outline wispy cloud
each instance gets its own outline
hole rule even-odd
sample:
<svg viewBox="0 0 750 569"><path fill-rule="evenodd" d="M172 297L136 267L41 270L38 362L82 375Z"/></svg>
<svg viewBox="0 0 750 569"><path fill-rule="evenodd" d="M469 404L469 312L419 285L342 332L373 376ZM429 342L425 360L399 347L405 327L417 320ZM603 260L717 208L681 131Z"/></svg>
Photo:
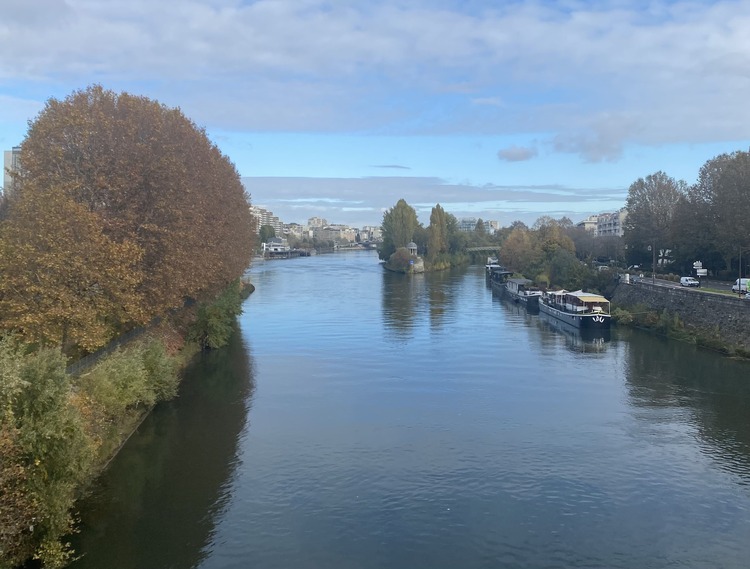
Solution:
<svg viewBox="0 0 750 569"><path fill-rule="evenodd" d="M514 145L498 151L498 158L501 160L511 162L516 162L530 160L538 155L537 149L532 147L523 147Z"/></svg>
<svg viewBox="0 0 750 569"><path fill-rule="evenodd" d="M400 165L372 165L373 168L388 169L397 169L410 170L411 168L406 166Z"/></svg>
<svg viewBox="0 0 750 569"><path fill-rule="evenodd" d="M627 188L581 188L552 185L505 186L489 184L477 185L448 183L438 178L400 177L326 178L247 178L242 181L252 194L253 202L268 208L285 221L305 222L309 217L320 214L321 207L325 206L330 221L359 225L378 223L382 217L382 213L403 198L416 209L422 222L428 223L431 209L438 202L447 211L458 217L470 216L496 220L508 224L518 219L530 224L545 212L556 212L574 219L582 219L590 214L619 209L623 205L627 192Z"/></svg>

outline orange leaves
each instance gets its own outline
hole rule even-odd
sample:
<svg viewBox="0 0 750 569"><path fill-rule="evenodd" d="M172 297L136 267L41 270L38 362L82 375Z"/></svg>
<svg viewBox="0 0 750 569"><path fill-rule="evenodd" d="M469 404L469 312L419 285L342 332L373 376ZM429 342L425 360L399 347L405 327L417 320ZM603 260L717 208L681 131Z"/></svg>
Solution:
<svg viewBox="0 0 750 569"><path fill-rule="evenodd" d="M0 286L0 310L5 328L15 329L28 341L46 344L74 343L90 351L108 342L116 330L116 326L124 322L142 322L141 300L137 291L141 278L138 269L141 251L131 243L115 243L104 235L100 218L61 192L53 191L42 192L27 184L11 210L11 215L0 230L0 266L3 276Z"/></svg>
<svg viewBox="0 0 750 569"><path fill-rule="evenodd" d="M206 134L176 109L170 109L148 98L110 92L97 85L70 95L63 101L51 100L31 126L22 146L19 198L11 205L0 249L0 318L6 328L18 328L27 338L45 342L73 342L88 349L99 345L115 332L150 319L182 305L185 298L212 296L242 274L250 262L255 237L247 197L234 165L207 139Z"/></svg>

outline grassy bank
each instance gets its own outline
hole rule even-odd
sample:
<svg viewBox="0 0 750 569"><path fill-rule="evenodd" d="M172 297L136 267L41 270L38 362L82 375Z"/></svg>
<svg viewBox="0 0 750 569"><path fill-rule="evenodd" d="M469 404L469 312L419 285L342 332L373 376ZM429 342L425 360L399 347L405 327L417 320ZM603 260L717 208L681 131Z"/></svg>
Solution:
<svg viewBox="0 0 750 569"><path fill-rule="evenodd" d="M67 362L59 348L40 348L24 345L8 335L0 341L0 569L11 569L33 557L46 567L63 567L74 554L62 538L74 530L73 506L76 500L104 468L154 405L176 396L182 370L200 349L219 348L228 340L233 321L240 312L242 299L252 292L252 285L235 283L212 302L191 307L152 328L143 336L109 355L78 375L66 374Z"/></svg>

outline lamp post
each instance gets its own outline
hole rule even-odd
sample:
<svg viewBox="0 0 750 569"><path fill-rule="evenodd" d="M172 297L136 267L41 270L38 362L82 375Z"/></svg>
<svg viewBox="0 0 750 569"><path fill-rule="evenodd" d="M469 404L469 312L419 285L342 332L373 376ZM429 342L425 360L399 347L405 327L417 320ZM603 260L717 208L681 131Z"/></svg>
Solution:
<svg viewBox="0 0 750 569"><path fill-rule="evenodd" d="M648 246L648 250L652 251L652 284L655 284L655 278L656 258L656 254L655 241L653 244Z"/></svg>

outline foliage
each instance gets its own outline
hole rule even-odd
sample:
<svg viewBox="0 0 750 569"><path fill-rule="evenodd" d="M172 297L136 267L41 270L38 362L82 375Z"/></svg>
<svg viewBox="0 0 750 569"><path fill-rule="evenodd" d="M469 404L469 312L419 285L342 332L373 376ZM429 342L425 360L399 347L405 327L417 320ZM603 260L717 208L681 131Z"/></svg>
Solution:
<svg viewBox="0 0 750 569"><path fill-rule="evenodd" d="M411 262L414 258L405 247L400 247L392 254L388 261L388 265L391 270L404 272L408 272L411 267Z"/></svg>
<svg viewBox="0 0 750 569"><path fill-rule="evenodd" d="M177 381L176 371L161 342L152 339L118 351L97 365L87 374L72 381L65 371L65 361L59 351L50 349L30 349L6 336L0 343L0 568L13 567L33 556L42 561L46 567L59 567L68 564L72 552L67 544L58 539L72 531L71 507L79 490L90 478L93 466L120 443L122 420L129 412L175 393Z"/></svg>
<svg viewBox="0 0 750 569"><path fill-rule="evenodd" d="M672 248L674 239L671 233L672 221L677 205L686 193L686 184L682 181L677 181L660 171L644 178L640 178L629 187L627 202L627 217L624 224L624 238L630 252L630 262L639 264L648 261L647 247Z"/></svg>
<svg viewBox="0 0 750 569"><path fill-rule="evenodd" d="M276 235L274 227L270 225L263 225L260 227L259 238L260 243L267 243L272 238L276 237Z"/></svg>
<svg viewBox="0 0 750 569"><path fill-rule="evenodd" d="M196 320L192 327L189 335L190 339L197 342L205 349L215 349L226 345L233 331L233 323L235 319L242 311L239 281L235 281L220 294L214 301L204 304L199 307Z"/></svg>
<svg viewBox="0 0 750 569"><path fill-rule="evenodd" d="M428 240L427 247L428 259L434 262L438 256L447 252L449 247L448 220L445 210L437 203L431 211L430 222L428 229Z"/></svg>
<svg viewBox="0 0 750 569"><path fill-rule="evenodd" d="M144 278L140 270L141 250L131 241L115 242L105 235L100 217L62 192L28 183L14 206L11 217L0 226L0 267L3 277L0 281L0 313L5 328L14 328L24 340L45 345L65 345L71 343L88 350L94 350L108 341L117 329L143 323L142 298L138 288Z"/></svg>
<svg viewBox="0 0 750 569"><path fill-rule="evenodd" d="M704 211L702 218L704 226L696 228L712 237L714 246L724 259L726 269L730 268L732 259L739 255L739 247L749 247L748 236L750 232L750 205L747 198L750 193L750 152L738 152L730 154L722 154L708 161L700 170L698 181L691 189L689 195L694 206L699 207Z"/></svg>
<svg viewBox="0 0 750 569"><path fill-rule="evenodd" d="M54 341L80 328L74 341L89 349L136 322L145 322L183 305L185 298L211 298L244 272L250 261L256 236L247 196L235 167L208 139L204 130L197 127L180 112L148 99L92 86L60 101L51 98L32 124L21 146L21 171L17 173L18 189L8 206L7 219L11 226L2 237L11 240L0 256L0 271L4 276L0 288L1 297L21 291L31 277L51 264L51 276L36 283L35 297L25 302L52 306L58 288L68 292L72 304L88 294L108 301L85 312L83 308L41 311L37 323L20 320L23 311L17 299L15 310L0 315L0 325L27 333L32 325L44 341ZM44 233L23 253L31 257L14 273L13 247L33 235L36 213L45 221ZM120 292L112 287L126 266L131 268ZM48 203L58 204L67 214L53 221ZM58 233L65 242L57 252L50 238ZM83 289L70 281L79 272L83 277ZM109 256L111 264L102 267L100 260ZM126 300L123 309L116 309L118 300Z"/></svg>
<svg viewBox="0 0 750 569"><path fill-rule="evenodd" d="M404 199L400 199L395 206L384 213L382 224L382 237L383 241L379 250L379 255L381 259L386 260L400 247L405 247L413 238L414 233L419 224L417 217L416 212Z"/></svg>
<svg viewBox="0 0 750 569"><path fill-rule="evenodd" d="M632 314L627 310L618 307L613 309L611 314L613 319L619 324L627 326L632 324L634 322L634 318Z"/></svg>
<svg viewBox="0 0 750 569"><path fill-rule="evenodd" d="M92 461L91 442L86 435L82 420L72 403L69 379L65 372L65 362L58 350L42 349L27 354L22 346L6 338L0 348L2 377L0 398L4 403L0 420L2 463L2 492L0 496L0 509L3 513L2 526L13 534L1 536L2 556L0 564L13 566L33 554L50 567L63 566L69 559L69 548L57 539L71 530L72 520L69 510L73 502L77 486L88 474Z"/></svg>

